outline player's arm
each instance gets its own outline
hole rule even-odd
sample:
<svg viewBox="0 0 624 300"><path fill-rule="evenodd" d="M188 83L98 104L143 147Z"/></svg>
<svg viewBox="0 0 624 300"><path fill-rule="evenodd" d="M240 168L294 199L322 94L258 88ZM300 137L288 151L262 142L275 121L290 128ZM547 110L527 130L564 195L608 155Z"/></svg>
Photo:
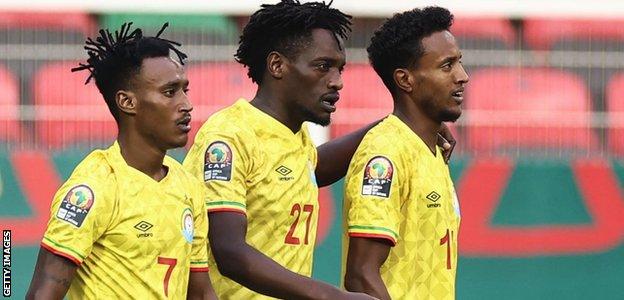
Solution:
<svg viewBox="0 0 624 300"><path fill-rule="evenodd" d="M391 300L390 296L380 274L380 268L386 260L389 254L391 247L390 242L383 239L355 237L350 237L347 258L346 271L344 281L344 286L348 291L359 292L363 292L369 295L385 300Z"/></svg>
<svg viewBox="0 0 624 300"><path fill-rule="evenodd" d="M346 175L351 159L358 147L361 141L369 130L380 122L381 119L362 128L342 137L329 141L317 147L318 157L318 162L315 170L315 174L318 186L321 187L330 185L339 180ZM453 137L448 127L443 122L439 134L438 145L444 149L444 156L447 163L456 144L456 140Z"/></svg>
<svg viewBox="0 0 624 300"><path fill-rule="evenodd" d="M216 300L218 299L211 284L210 278L208 272L190 272L189 279L189 283L187 295L187 299L200 300Z"/></svg>
<svg viewBox="0 0 624 300"><path fill-rule="evenodd" d="M369 296L362 294L346 292L328 284L314 280L290 271L246 243L245 238L247 227L247 220L244 214L233 212L214 212L209 214L209 236L210 246L220 273L244 286L261 294L283 299L375 299Z"/></svg>
<svg viewBox="0 0 624 300"><path fill-rule="evenodd" d="M27 299L63 299L69 288L76 272L78 266L73 262L68 259L50 252L44 248L40 248L34 272L26 298Z"/></svg>

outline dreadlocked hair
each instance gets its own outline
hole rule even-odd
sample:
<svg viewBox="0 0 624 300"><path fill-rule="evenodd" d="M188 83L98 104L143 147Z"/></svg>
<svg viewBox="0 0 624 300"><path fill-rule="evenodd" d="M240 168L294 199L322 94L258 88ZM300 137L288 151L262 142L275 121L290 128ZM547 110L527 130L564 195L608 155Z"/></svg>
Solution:
<svg viewBox="0 0 624 300"><path fill-rule="evenodd" d="M131 88L133 76L139 74L142 62L145 58L164 57L169 57L171 50L175 53L180 63L184 64L187 55L179 50L180 43L159 37L170 24L165 23L154 37L145 37L142 30L138 28L131 31L132 22L122 24L121 29L113 34L107 29L101 29L95 41L89 37L86 41L84 47L89 57L85 63L79 63L79 66L71 69L72 72L86 70L90 72L84 84L88 84L93 77L98 89L104 98L114 118L118 121L118 112L115 100L115 94L120 90Z"/></svg>
<svg viewBox="0 0 624 300"><path fill-rule="evenodd" d="M449 30L453 22L453 16L447 9L439 7L432 6L421 9L417 8L406 12L396 14L385 22L380 28L376 30L367 49L370 62L373 67L388 89L393 92L395 88L393 76L394 70L400 68L417 67L417 63L424 53L422 46L422 40L436 32Z"/></svg>
<svg viewBox="0 0 624 300"><path fill-rule="evenodd" d="M252 14L240 37L239 46L235 55L235 60L248 68L248 76L258 84L262 82L262 77L266 68L266 58L270 52L276 51L291 59L295 58L310 41L312 29L325 29L331 31L335 37L346 39L351 29L351 16L343 13L337 9L331 8L332 0L327 4L323 2L307 2L302 4L297 0L284 0L276 4L261 4L261 9Z"/></svg>

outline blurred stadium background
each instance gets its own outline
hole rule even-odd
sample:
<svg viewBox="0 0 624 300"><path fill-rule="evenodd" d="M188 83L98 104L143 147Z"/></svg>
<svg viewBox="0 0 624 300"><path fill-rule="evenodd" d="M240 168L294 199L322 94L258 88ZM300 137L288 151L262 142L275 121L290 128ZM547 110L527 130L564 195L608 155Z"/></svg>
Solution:
<svg viewBox="0 0 624 300"><path fill-rule="evenodd" d="M325 131L317 129L320 139L339 136L391 112L390 96L367 63L365 48L374 29L392 13L431 4L447 7L457 16L452 30L464 51L464 64L472 78L466 91L465 114L452 128L459 142L451 166L462 209L457 290L457 299L624 299L624 192L624 7L623 1L488 1L416 1L336 0L334 6L354 15L353 34L347 43L348 63L344 75L345 86L332 125ZM86 56L82 48L85 37L94 35L99 27L118 28L122 22L131 21L153 35L166 20L172 25L164 36L183 43L183 49L189 56L190 97L194 105L194 133L211 113L241 97L252 97L256 89L233 59L238 36L250 13L257 9L262 1L107 1L0 1L0 210L0 229L13 229L13 297L22 298L29 283L52 196L77 163L93 148L106 146L114 139L116 127L93 83L84 87L85 73L73 74L68 70ZM321 219L314 277L339 285L342 182L321 191ZM171 153L180 160L184 157L184 150Z"/></svg>

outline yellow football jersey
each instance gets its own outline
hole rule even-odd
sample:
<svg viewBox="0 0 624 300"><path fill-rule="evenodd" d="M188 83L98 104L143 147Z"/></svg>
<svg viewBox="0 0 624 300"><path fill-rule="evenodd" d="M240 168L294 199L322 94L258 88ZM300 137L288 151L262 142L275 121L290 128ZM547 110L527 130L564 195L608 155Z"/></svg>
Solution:
<svg viewBox="0 0 624 300"><path fill-rule="evenodd" d="M457 263L457 239L460 221L459 206L447 166L444 162L440 147L433 154L427 146L409 127L394 115L390 115L367 133L352 159L345 182L344 224L345 232L343 236L343 276L345 269L349 236L387 239L394 245L379 272L392 299L455 299L455 278Z"/></svg>
<svg viewBox="0 0 624 300"><path fill-rule="evenodd" d="M236 103L210 117L201 127L183 164L186 169L205 181L205 198L208 211L212 213L225 211L238 212L246 215L248 224L246 242L291 271L307 276L311 276L313 250L316 236L318 212L318 190L314 174L316 163L316 150L309 136L305 124L296 134L275 119L254 107L244 99L239 99ZM221 299L264 299L269 298L256 293L213 271L211 277L214 288ZM208 261L212 270L217 270L214 259L211 255Z"/></svg>
<svg viewBox="0 0 624 300"><path fill-rule="evenodd" d="M173 159L165 156L164 165L168 167L168 174L159 182L127 165L120 152L119 145L115 142L109 149L93 151L78 165L70 177L57 192L53 200L50 219L41 246L56 254L67 258L80 265L67 295L70 299L186 299L189 272L197 271L204 272L208 270L207 259L207 220L205 203L201 194L202 184Z"/></svg>

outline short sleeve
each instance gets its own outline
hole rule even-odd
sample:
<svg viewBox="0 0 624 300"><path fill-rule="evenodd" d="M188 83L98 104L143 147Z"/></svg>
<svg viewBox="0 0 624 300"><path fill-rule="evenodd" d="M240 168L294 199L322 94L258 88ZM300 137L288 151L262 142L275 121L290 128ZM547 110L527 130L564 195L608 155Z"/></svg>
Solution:
<svg viewBox="0 0 624 300"><path fill-rule="evenodd" d="M197 197L193 197L194 217L194 236L192 244L191 257L191 263L190 272L204 272L208 271L208 255L207 251L208 243L207 237L208 231L208 225L206 208L205 203L202 199L200 191L202 187L200 182L195 182L197 193Z"/></svg>
<svg viewBox="0 0 624 300"><path fill-rule="evenodd" d="M400 182L396 159L387 153L356 153L353 159L345 181L345 195L347 206L347 223L349 236L386 239L395 245L399 237L399 226L401 218L401 211Z"/></svg>
<svg viewBox="0 0 624 300"><path fill-rule="evenodd" d="M203 180L204 184L203 194L208 212L220 212L224 211L235 212L246 214L247 166L249 163L249 156L244 150L243 141L234 134L230 133L208 132L203 137L200 145L195 145L184 162L184 167L195 176Z"/></svg>
<svg viewBox="0 0 624 300"><path fill-rule="evenodd" d="M94 179L88 179L70 178L57 192L52 202L49 221L42 241L41 246L54 254L67 258L79 265L90 253L93 245L107 228L112 217L114 206L104 183Z"/></svg>

